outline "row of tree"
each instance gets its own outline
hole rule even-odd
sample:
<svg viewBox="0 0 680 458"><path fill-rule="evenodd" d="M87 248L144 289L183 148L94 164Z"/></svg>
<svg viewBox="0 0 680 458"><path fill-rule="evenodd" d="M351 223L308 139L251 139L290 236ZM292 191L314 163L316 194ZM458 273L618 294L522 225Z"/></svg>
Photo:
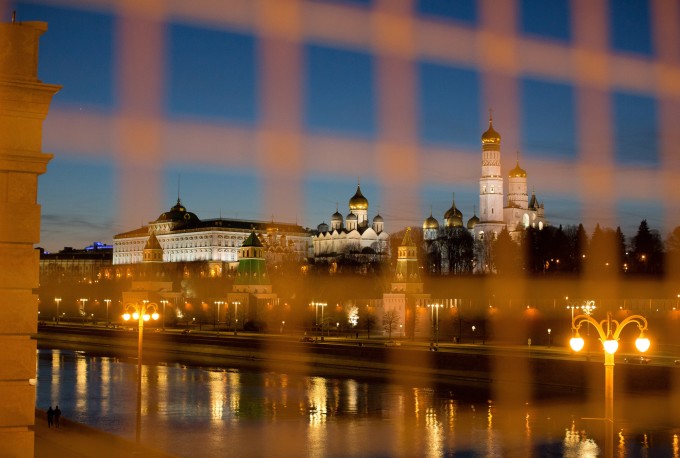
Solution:
<svg viewBox="0 0 680 458"><path fill-rule="evenodd" d="M619 227L613 229L597 225L589 237L582 225L562 227L529 228L514 237L505 229L494 239L474 240L469 231L463 228L448 228L442 231L436 240L421 240L421 262L428 274L517 273L521 272L533 274L576 273L586 272L598 274L616 273L660 276L666 273L680 271L680 226L675 228L664 243L658 231L650 228L646 220L642 220L635 235L627 239Z"/></svg>

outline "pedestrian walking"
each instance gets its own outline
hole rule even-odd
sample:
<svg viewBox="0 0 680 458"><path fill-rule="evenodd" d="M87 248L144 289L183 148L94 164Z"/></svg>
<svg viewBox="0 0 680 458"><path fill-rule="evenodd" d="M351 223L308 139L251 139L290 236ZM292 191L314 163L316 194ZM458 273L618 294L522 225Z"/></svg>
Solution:
<svg viewBox="0 0 680 458"><path fill-rule="evenodd" d="M53 424L54 412L54 411L50 405L47 411L47 418L48 428L51 428Z"/></svg>
<svg viewBox="0 0 680 458"><path fill-rule="evenodd" d="M60 422L61 410L60 410L58 405L57 405L54 410L54 424L56 428L59 428L60 426Z"/></svg>

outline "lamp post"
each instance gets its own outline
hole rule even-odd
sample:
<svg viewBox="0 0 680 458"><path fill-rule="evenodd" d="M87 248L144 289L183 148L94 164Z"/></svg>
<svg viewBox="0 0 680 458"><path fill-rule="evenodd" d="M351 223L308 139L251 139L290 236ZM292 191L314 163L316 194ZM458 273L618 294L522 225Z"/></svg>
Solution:
<svg viewBox="0 0 680 458"><path fill-rule="evenodd" d="M109 320L109 306L111 302L111 299L104 299L104 301L106 304L106 322L108 326Z"/></svg>
<svg viewBox="0 0 680 458"><path fill-rule="evenodd" d="M59 309L60 303L62 299L63 298L57 297L55 297L54 301L55 301L57 309L57 319L56 321L58 325L60 321Z"/></svg>
<svg viewBox="0 0 680 458"><path fill-rule="evenodd" d="M142 370L143 331L144 323L150 319L156 320L160 317L157 311L157 307L155 303L150 303L146 300L142 300L142 304L136 303L132 303L125 306L125 312L123 315L123 319L128 322L131 318L138 321L138 358L137 377L136 410L136 443L140 444L141 428L141 392Z"/></svg>
<svg viewBox="0 0 680 458"><path fill-rule="evenodd" d="M235 301L231 303L235 306L234 318L235 317L234 329L234 333L235 337L237 335L238 317L238 306L240 303L239 301Z"/></svg>
<svg viewBox="0 0 680 458"><path fill-rule="evenodd" d="M633 323L638 327L640 334L635 343L637 349L641 352L648 351L650 344L649 338L644 337L644 333L647 329L647 319L640 315L630 315L620 322L611 318L611 313L607 313L607 319L598 322L588 314L582 314L575 316L572 320L572 332L573 336L570 340L570 347L578 353L584 346L584 341L579 334L579 330L584 323L593 326L597 331L604 348L605 384L605 454L609 457L613 457L613 440L614 432L613 425L614 417L613 408L614 386L614 355L618 348L619 335L626 325Z"/></svg>
<svg viewBox="0 0 680 458"><path fill-rule="evenodd" d="M216 316L217 332L219 336L219 325L220 311L220 307L223 303L224 305L224 301L214 301L214 302L217 306L217 318Z"/></svg>
<svg viewBox="0 0 680 458"><path fill-rule="evenodd" d="M444 304L438 303L428 304L431 309L431 319L433 324L434 344L435 347L438 347L438 323L439 321L438 316L439 312L439 308L444 306ZM436 320L434 319L436 310Z"/></svg>
<svg viewBox="0 0 680 458"><path fill-rule="evenodd" d="M551 328L548 328L547 332L548 334L548 347L552 346L551 345Z"/></svg>
<svg viewBox="0 0 680 458"><path fill-rule="evenodd" d="M163 307L163 311L162 316L163 314L162 326L162 330L165 331L165 326L166 316L165 312L167 303L168 305L168 300L164 299L160 300L160 304L161 303Z"/></svg>
<svg viewBox="0 0 680 458"><path fill-rule="evenodd" d="M321 341L325 340L324 339L323 337L324 315L324 309L327 305L327 303L323 302L313 302L310 304L315 306L315 326L318 330L318 308L321 307L321 332L320 330L321 337Z"/></svg>
<svg viewBox="0 0 680 458"><path fill-rule="evenodd" d="M82 302L80 313L83 320L83 324L85 324L86 315L85 312L85 303L90 299L85 298L81 298L78 300Z"/></svg>
<svg viewBox="0 0 680 458"><path fill-rule="evenodd" d="M475 332L476 328L475 325L472 325L471 329L472 329L473 338L473 342L472 342L474 345L475 341Z"/></svg>

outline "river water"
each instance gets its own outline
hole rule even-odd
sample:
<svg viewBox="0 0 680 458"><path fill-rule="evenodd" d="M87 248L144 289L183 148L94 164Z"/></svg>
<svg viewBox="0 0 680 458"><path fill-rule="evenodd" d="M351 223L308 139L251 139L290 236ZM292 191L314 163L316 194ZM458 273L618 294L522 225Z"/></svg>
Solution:
<svg viewBox="0 0 680 458"><path fill-rule="evenodd" d="M528 402L521 408L504 411L481 392L459 387L392 384L383 381L277 373L233 368L210 368L161 363L143 366L142 413L142 443L181 457L258 456L323 457L446 456L491 457L519 456L524 457L584 457L601 455L601 421L582 419L587 408L577 402ZM136 361L63 350L38 350L37 407L43 409L57 404L67 418L134 440L136 415ZM616 440L616 456L643 456L680 457L678 437L680 429L663 425L640 425L625 419Z"/></svg>

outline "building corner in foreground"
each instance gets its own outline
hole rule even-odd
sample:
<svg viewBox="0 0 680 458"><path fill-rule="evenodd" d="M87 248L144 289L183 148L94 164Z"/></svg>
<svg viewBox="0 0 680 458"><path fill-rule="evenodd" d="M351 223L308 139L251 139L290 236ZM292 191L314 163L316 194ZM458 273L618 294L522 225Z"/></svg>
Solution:
<svg viewBox="0 0 680 458"><path fill-rule="evenodd" d="M44 173L52 155L42 152L42 126L54 94L59 90L60 86L44 84L37 78L39 38L47 29L47 22L17 22L13 16L11 23L0 23L0 212L3 216L0 220L0 407L0 442L3 456L30 457L34 456L35 386L30 382L36 378L36 342L30 338L37 332L38 299L34 292L38 286L39 254L34 248L40 237L40 207L37 202L38 176Z"/></svg>

